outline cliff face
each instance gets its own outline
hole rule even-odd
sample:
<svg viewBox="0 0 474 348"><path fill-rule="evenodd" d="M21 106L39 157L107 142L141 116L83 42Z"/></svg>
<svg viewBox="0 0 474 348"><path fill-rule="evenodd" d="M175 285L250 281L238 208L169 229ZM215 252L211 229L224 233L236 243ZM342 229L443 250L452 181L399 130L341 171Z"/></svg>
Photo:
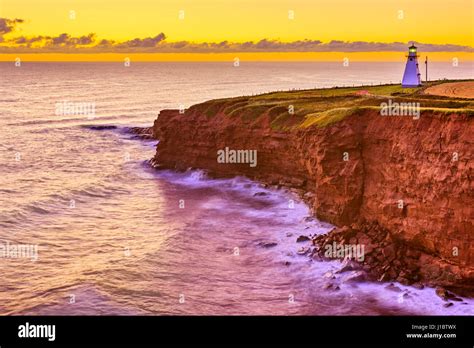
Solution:
<svg viewBox="0 0 474 348"><path fill-rule="evenodd" d="M281 109L276 108L262 109L258 116L228 114L229 105L240 101L230 100L201 103L181 114L176 110L163 110L153 126L154 136L160 140L154 162L158 167L182 170L190 167L206 169L211 175L228 176L242 175L271 184L288 186L299 190L318 218L341 227L325 238L367 245L365 267L372 277L382 280L395 279L409 284L421 282L451 287L472 295L474 287L474 257L473 253L474 219L474 118L467 113L439 113L432 111L423 111L419 120L404 116L382 117L377 110L368 108L359 110L339 121L325 126L295 127L288 130L274 129L272 122ZM226 147L237 150L257 150L257 167L252 167L247 164L225 164L217 162L217 151Z"/></svg>

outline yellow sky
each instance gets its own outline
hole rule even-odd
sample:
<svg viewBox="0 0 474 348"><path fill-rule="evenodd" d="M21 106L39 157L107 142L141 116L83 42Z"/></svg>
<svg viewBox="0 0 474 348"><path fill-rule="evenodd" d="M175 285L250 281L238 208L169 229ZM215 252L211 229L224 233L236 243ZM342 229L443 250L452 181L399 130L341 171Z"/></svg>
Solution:
<svg viewBox="0 0 474 348"><path fill-rule="evenodd" d="M412 41L433 44L448 44L474 46L474 0L253 0L0 0L0 17L25 19L14 32L6 34L5 38L19 36L32 37L40 35L56 36L62 33L78 36L95 33L98 39L108 39L123 41L138 38L152 37L162 32L167 36L166 42L174 42L182 40L194 42L218 42L226 40L234 42L257 41L266 38L286 42L306 39L327 42L333 40L379 42L405 42ZM48 55L56 60L74 60L73 56L60 54ZM447 57L456 56L472 58L472 54L453 52ZM11 60L6 54L0 60ZM305 60L305 54L300 54L300 60ZM113 60L121 60L122 56L116 56ZM306 57L316 57L307 52ZM185 19L179 19L181 13ZM437 52L434 56L443 56ZM272 57L284 57L277 54Z"/></svg>
<svg viewBox="0 0 474 348"><path fill-rule="evenodd" d="M0 17L9 18L21 18L27 21L22 27L22 35L55 35L66 32L76 36L94 32L101 38L121 40L155 35L163 31L171 41L185 40L192 41L241 41L271 38L287 41L303 39L358 41L406 42L412 40L425 43L473 45L473 0L258 0L1 0ZM294 20L288 19L289 10L294 11ZM184 10L184 20L179 19L179 10ZM76 19L70 19L70 10L75 11Z"/></svg>

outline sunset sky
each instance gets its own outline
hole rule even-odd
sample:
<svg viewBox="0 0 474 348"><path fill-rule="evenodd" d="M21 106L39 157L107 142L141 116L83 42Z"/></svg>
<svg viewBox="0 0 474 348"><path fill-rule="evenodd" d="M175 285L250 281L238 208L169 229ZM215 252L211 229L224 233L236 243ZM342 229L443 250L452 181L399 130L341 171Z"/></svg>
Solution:
<svg viewBox="0 0 474 348"><path fill-rule="evenodd" d="M211 52L224 53L228 52L321 51L399 51L409 41L432 45L424 50L459 52L460 56L472 57L472 47L474 43L473 0L298 0L71 0L0 0L0 52L13 54L18 53L39 53L54 52L57 57L64 57L64 53L81 53L77 49L88 49L87 53L95 55L106 52L158 53L162 52L183 53ZM289 45L284 44L306 39L305 43ZM308 53L302 57L317 57ZM374 45L381 42L388 45Z"/></svg>

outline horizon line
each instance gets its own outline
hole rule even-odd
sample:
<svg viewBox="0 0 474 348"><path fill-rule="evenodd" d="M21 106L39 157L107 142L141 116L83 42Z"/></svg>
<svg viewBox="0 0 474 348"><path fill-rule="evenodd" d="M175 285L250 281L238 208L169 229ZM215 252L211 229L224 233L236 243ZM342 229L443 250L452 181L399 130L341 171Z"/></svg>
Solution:
<svg viewBox="0 0 474 348"><path fill-rule="evenodd" d="M250 62L266 61L273 62L283 61L306 62L335 62L347 60L349 62L405 62L405 53L397 51L385 51L381 52L370 51L366 52L233 52L207 53L135 53L119 53L115 52L105 53L66 53L62 52L20 53L1 53L0 62L14 62L18 60L25 62L124 62L127 58L131 62ZM465 62L474 62L474 52L419 52L421 57L427 56L430 62L451 62L455 60L460 63Z"/></svg>

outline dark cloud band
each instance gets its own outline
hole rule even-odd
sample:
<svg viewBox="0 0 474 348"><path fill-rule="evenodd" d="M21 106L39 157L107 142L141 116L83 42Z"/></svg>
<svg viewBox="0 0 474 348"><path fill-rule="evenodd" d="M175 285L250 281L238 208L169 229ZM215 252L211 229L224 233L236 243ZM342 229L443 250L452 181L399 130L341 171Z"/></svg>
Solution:
<svg viewBox="0 0 474 348"><path fill-rule="evenodd" d="M198 43L187 41L167 42L164 32L153 37L137 38L120 42L106 39L98 40L94 33L78 37L73 37L66 33L55 37L47 36L39 36L29 37L21 36L6 39L4 35L13 33L17 25L23 23L23 19L12 19L0 18L0 52L9 53L41 53L56 52L79 53L179 53L215 53L238 52L368 52L405 51L408 43L400 42L389 43L358 41L351 42L335 40L325 43L319 40L300 40L289 42L283 42L279 40L263 39L259 41L235 42L224 41L220 42L208 42ZM447 44L433 44L417 43L421 52L452 52L456 51L473 52L473 47L467 46Z"/></svg>

